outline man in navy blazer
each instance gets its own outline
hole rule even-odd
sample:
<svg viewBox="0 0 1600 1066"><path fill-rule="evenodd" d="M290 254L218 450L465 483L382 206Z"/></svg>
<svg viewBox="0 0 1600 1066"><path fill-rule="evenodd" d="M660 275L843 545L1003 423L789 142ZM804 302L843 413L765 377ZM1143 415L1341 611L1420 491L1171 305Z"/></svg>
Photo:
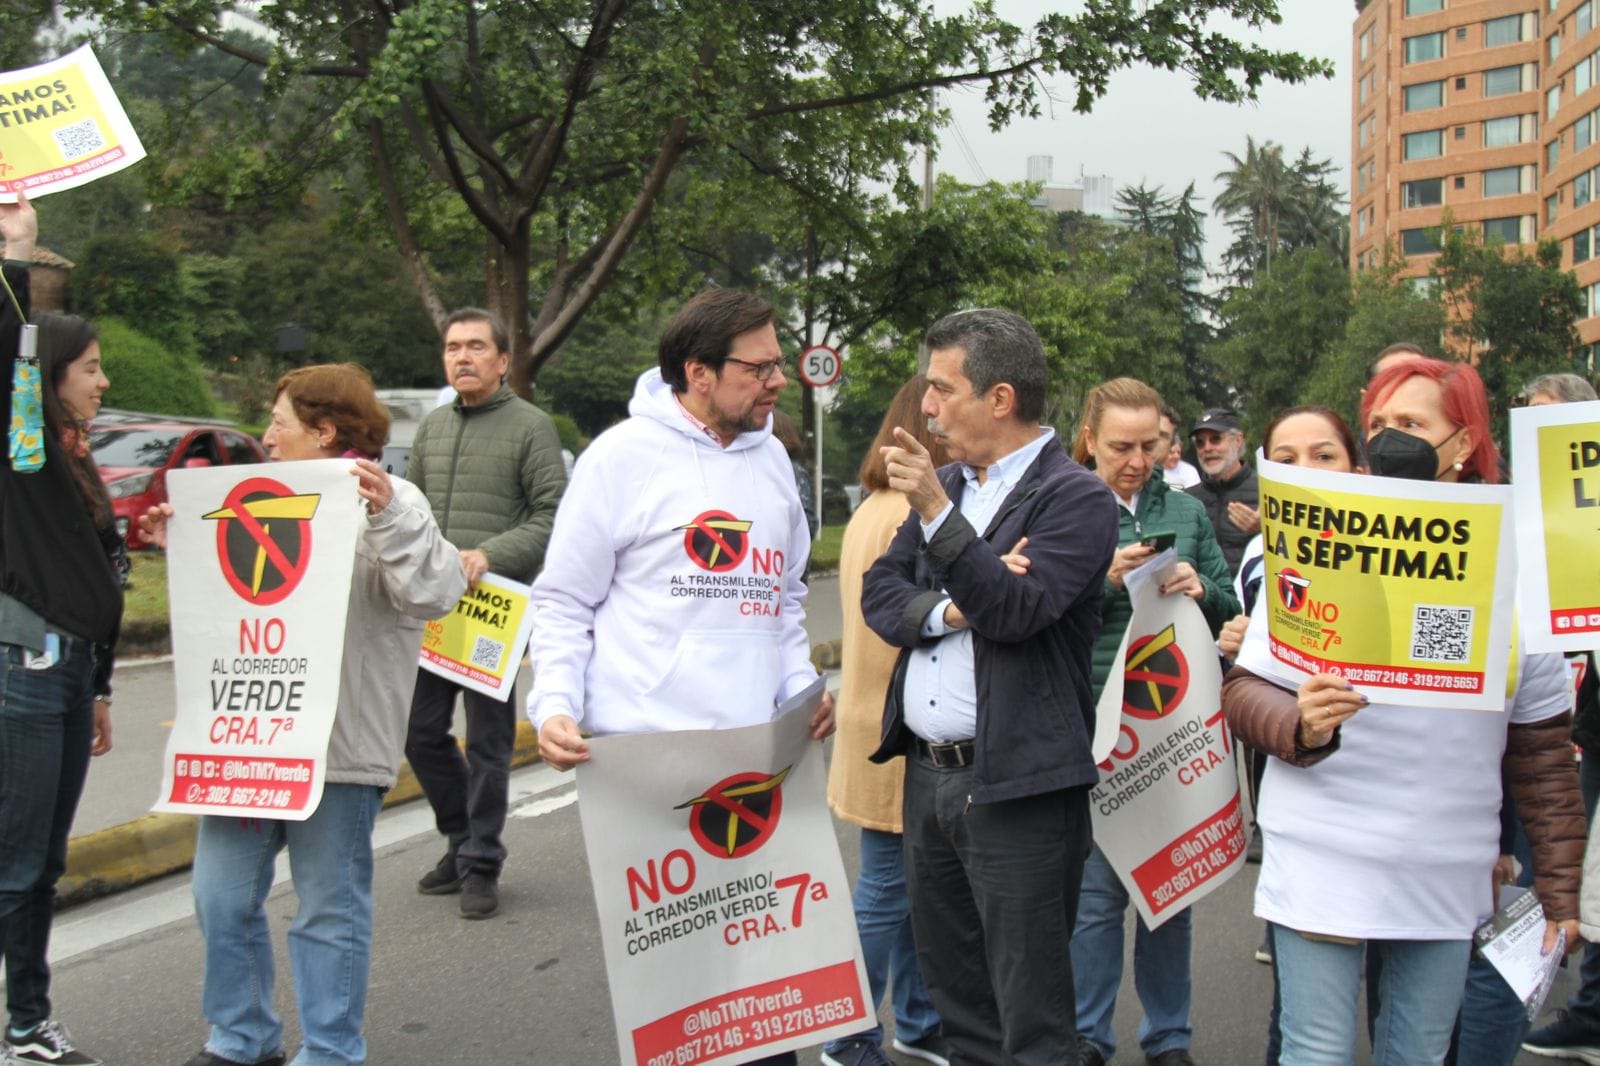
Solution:
<svg viewBox="0 0 1600 1066"><path fill-rule="evenodd" d="M1000 309L978 309L945 316L926 335L931 357L923 410L957 462L935 471L924 448L903 432L886 454L890 486L906 494L913 509L886 552L865 576L862 605L867 622L885 641L902 649L886 701L883 741L873 761L906 756L904 839L908 889L919 958L957 1062L999 1064L1076 1063L1075 1003L1069 951L1084 858L1092 844L1087 794L1098 778L1090 751L1094 718L1089 653L1099 629L1103 582L1117 542L1117 504L1105 483L1071 459L1052 429L1040 425L1047 388L1047 367L1040 337L1022 317Z"/></svg>

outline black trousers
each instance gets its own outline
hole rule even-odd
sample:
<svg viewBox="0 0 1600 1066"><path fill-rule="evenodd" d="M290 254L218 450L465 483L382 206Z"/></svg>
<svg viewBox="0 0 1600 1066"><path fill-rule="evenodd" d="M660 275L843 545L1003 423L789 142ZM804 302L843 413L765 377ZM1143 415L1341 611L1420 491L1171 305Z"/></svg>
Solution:
<svg viewBox="0 0 1600 1066"><path fill-rule="evenodd" d="M419 670L411 708L405 754L434 812L438 831L446 836L462 873L475 871L497 877L507 854L501 837L507 816L509 766L516 733L516 709L513 695L500 702L464 688L431 672ZM466 718L466 754L464 758L451 731L456 694L463 695Z"/></svg>
<svg viewBox="0 0 1600 1066"><path fill-rule="evenodd" d="M1069 944L1076 920L1083 865L1092 843L1087 786L983 805L970 803L972 768L940 769L914 751L908 755L903 811L907 886L920 967L943 1021L943 1034L951 1045L953 1065L1040 1066L1077 1062L1076 1007Z"/></svg>

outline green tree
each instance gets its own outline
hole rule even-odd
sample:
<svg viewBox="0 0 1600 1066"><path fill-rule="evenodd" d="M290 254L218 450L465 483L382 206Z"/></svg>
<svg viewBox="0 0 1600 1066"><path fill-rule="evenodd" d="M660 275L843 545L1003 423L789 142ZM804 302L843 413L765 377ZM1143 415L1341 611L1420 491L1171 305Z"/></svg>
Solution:
<svg viewBox="0 0 1600 1066"><path fill-rule="evenodd" d="M188 416L211 416L215 406L202 369L190 354L177 351L115 317L106 317L97 322L105 372L111 384L104 399L108 405L137 411Z"/></svg>
<svg viewBox="0 0 1600 1066"><path fill-rule="evenodd" d="M423 239L451 197L464 207L482 241L488 305L502 312L514 332L514 381L522 392L617 274L679 166L691 158L724 173L754 177L796 173L825 157L852 156L859 171L903 180L914 151L928 140L935 118L928 90L967 82L987 86L994 122L1037 110L1039 75L1061 72L1078 80L1077 109L1088 110L1116 71L1139 62L1187 72L1201 97L1230 101L1252 98L1265 78L1293 81L1331 72L1329 64L1232 40L1206 28L1212 14L1231 16L1249 28L1281 19L1274 0L1088 0L1079 13L1049 13L1027 29L997 18L988 4L945 18L915 0L822 0L804 5L574 0L505 6L488 0L383 0L355 7L332 0L287 0L257 8L274 40L241 46L218 32L227 0L74 0L71 10L94 13L117 24L169 29L266 70L268 103L296 109L299 139L287 143L307 166L346 165L356 144L361 176L385 213L413 284L436 319L442 308ZM282 170L286 161L237 136L217 140L217 179L226 186L250 182L250 173Z"/></svg>
<svg viewBox="0 0 1600 1066"><path fill-rule="evenodd" d="M1282 146L1270 141L1258 144L1248 136L1245 155L1223 152L1232 165L1215 176L1225 184L1213 201L1213 210L1225 219L1236 238L1223 259L1236 284L1250 284L1272 271L1275 258L1296 248L1320 248L1337 263L1346 262L1347 239L1342 194L1331 178L1336 172L1331 160L1315 160L1306 148L1293 163L1285 160Z"/></svg>
<svg viewBox="0 0 1600 1066"><path fill-rule="evenodd" d="M236 305L250 338L243 351L251 355L277 356L291 363L354 361L366 367L379 387L426 387L439 385L442 378L437 331L416 302L396 296L406 288L402 267L394 252L360 243L334 229L326 218L304 211L284 218L238 246L235 257L243 278ZM308 333L308 348L298 352L276 353L278 331L293 323Z"/></svg>
<svg viewBox="0 0 1600 1066"><path fill-rule="evenodd" d="M1498 435L1504 442L1511 406L1526 380L1543 372L1571 369L1579 338L1573 324L1584 312L1583 294L1573 273L1561 269L1561 247L1553 239L1540 240L1531 253L1494 242L1486 243L1478 230L1453 226L1445 220L1440 251L1431 269L1449 314L1448 332L1455 355L1475 364L1485 384Z"/></svg>
<svg viewBox="0 0 1600 1066"><path fill-rule="evenodd" d="M147 236L110 234L95 239L85 249L70 277L70 293L73 309L93 319L119 317L133 329L185 355L193 353L194 338L176 255Z"/></svg>
<svg viewBox="0 0 1600 1066"><path fill-rule="evenodd" d="M1359 425L1359 402L1369 368L1379 352L1397 342L1415 343L1429 355L1440 356L1445 326L1444 309L1432 285L1425 280L1399 276L1407 262L1390 245L1383 265L1356 277L1350 313L1342 338L1317 365L1300 397L1302 402L1324 403L1343 413L1353 427Z"/></svg>
<svg viewBox="0 0 1600 1066"><path fill-rule="evenodd" d="M40 31L52 22L54 15L54 0L0 0L0 66L0 70L11 70L41 62L42 57L37 42Z"/></svg>
<svg viewBox="0 0 1600 1066"><path fill-rule="evenodd" d="M1262 276L1253 287L1235 289L1222 304L1223 336L1213 350L1214 358L1235 389L1249 428L1259 431L1276 411L1300 403L1305 385L1315 369L1343 339L1352 301L1350 274L1318 248L1303 248L1281 255L1270 273Z"/></svg>
<svg viewBox="0 0 1600 1066"><path fill-rule="evenodd" d="M1181 194L1168 197L1159 185L1152 189L1141 185L1119 191L1118 214L1135 231L1170 243L1173 272L1168 284L1178 297L1181 313L1181 332L1178 343L1185 371L1185 387L1166 398L1183 413L1188 413L1183 397L1190 396L1201 406L1223 403L1227 392L1207 351L1214 338L1213 322L1218 300L1205 289L1204 227L1205 215L1195 204L1195 185L1191 182Z"/></svg>

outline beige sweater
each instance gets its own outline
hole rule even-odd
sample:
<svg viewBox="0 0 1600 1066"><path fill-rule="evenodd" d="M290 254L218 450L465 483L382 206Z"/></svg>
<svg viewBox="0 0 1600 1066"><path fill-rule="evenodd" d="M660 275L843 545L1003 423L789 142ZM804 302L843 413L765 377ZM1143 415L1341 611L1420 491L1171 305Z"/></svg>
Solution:
<svg viewBox="0 0 1600 1066"><path fill-rule="evenodd" d="M837 817L869 829L900 833L904 761L898 759L881 766L868 762L868 756L879 746L886 692L898 652L865 626L861 608L862 576L886 549L911 510L904 494L883 489L870 495L854 513L845 531L841 551L839 579L843 624L842 683L837 702L837 726L828 784L828 803Z"/></svg>

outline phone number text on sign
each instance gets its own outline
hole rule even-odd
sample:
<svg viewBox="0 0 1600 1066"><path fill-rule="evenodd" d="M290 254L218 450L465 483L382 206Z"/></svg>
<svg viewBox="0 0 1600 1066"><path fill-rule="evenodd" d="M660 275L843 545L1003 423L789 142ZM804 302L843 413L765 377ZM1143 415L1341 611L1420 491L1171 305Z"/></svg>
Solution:
<svg viewBox="0 0 1600 1066"><path fill-rule="evenodd" d="M312 760L292 759L211 756L181 753L175 757L173 783L169 802L202 805L223 805L248 809L299 810L308 802L313 778Z"/></svg>
<svg viewBox="0 0 1600 1066"><path fill-rule="evenodd" d="M745 1047L766 1045L842 1022L867 1018L866 1008L856 988L857 979L854 962L845 962L699 1003L633 1031L637 1061L648 1066L692 1066L734 1053Z"/></svg>

